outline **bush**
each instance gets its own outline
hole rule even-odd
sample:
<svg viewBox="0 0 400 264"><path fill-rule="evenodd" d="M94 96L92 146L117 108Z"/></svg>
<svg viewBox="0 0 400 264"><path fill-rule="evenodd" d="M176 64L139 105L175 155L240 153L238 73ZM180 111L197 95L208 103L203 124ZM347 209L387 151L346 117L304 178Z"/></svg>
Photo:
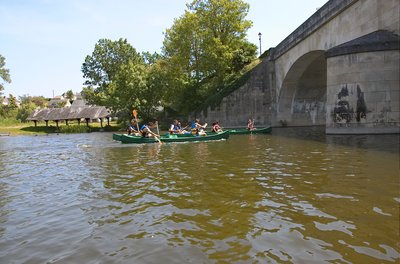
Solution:
<svg viewBox="0 0 400 264"><path fill-rule="evenodd" d="M0 118L0 126L9 126L20 125L21 123L20 121L15 119L14 117L9 117L11 118Z"/></svg>
<svg viewBox="0 0 400 264"><path fill-rule="evenodd" d="M29 102L28 103L22 104L20 108L18 110L16 117L16 119L21 121L22 122L26 122L26 120L31 114L36 107L35 103Z"/></svg>
<svg viewBox="0 0 400 264"><path fill-rule="evenodd" d="M62 133L86 133L91 132L91 131L90 127L84 126L75 125L71 125L69 126L60 126L59 128L59 132Z"/></svg>
<svg viewBox="0 0 400 264"><path fill-rule="evenodd" d="M43 126L36 126L38 127L31 126L27 126L29 127L24 127L19 130L32 133L56 133L57 131L57 127L53 126L47 126L49 127Z"/></svg>
<svg viewBox="0 0 400 264"><path fill-rule="evenodd" d="M103 130L107 132L113 132L121 130L122 126L113 126L108 125L104 126Z"/></svg>

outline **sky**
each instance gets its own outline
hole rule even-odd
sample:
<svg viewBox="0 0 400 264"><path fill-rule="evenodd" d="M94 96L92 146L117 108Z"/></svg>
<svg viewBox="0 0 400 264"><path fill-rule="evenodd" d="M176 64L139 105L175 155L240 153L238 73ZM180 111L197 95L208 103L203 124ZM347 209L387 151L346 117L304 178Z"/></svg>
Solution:
<svg viewBox="0 0 400 264"><path fill-rule="evenodd" d="M6 60L5 68L9 69L12 82L4 84L5 88L2 95L24 96L22 95L53 97L72 89L73 93L81 91L85 80L82 76L81 67L86 55L91 55L98 40L105 38L113 40L124 38L139 52L148 52L152 53L161 51L165 30L171 27L175 19L180 17L186 9L186 4L190 0L34 0L0 0L0 53ZM261 33L261 46L262 52L277 45L321 7L325 4L328 0L243 0L251 5L247 18L253 22L252 28L248 30L247 39L259 47L259 40L258 33Z"/></svg>

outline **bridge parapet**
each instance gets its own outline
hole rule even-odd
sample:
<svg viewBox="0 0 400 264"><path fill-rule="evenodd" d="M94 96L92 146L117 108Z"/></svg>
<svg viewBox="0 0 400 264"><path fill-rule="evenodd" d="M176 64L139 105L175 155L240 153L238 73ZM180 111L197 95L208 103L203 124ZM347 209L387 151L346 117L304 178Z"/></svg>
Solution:
<svg viewBox="0 0 400 264"><path fill-rule="evenodd" d="M351 5L359 0L343 0L341 1L329 1L324 5L315 13L295 30L273 49L271 50L271 54L270 56L271 60L275 60L314 32L339 14L346 9Z"/></svg>

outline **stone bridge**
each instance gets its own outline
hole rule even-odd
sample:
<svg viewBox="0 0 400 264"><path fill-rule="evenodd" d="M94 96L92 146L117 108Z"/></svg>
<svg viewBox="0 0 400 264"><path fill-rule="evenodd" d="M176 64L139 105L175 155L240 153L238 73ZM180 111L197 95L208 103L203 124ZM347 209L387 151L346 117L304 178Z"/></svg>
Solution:
<svg viewBox="0 0 400 264"><path fill-rule="evenodd" d="M400 133L400 36L400 0L330 0L276 47L269 50L268 55L252 72L247 83L224 98L218 106L209 107L198 116L210 122L217 119L226 127L244 126L249 117L254 117L257 126L306 126L325 125L327 133L344 134Z"/></svg>

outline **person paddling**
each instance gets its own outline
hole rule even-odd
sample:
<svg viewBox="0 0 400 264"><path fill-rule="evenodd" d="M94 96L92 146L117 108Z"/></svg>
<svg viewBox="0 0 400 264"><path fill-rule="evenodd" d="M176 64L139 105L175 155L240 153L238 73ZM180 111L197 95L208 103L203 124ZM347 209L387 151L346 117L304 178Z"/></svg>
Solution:
<svg viewBox="0 0 400 264"><path fill-rule="evenodd" d="M211 132L219 133L224 131L222 129L221 127L222 126L220 126L218 121L216 121L212 124L212 128Z"/></svg>
<svg viewBox="0 0 400 264"><path fill-rule="evenodd" d="M171 125L169 131L170 134L182 134L182 129L178 120L175 119Z"/></svg>
<svg viewBox="0 0 400 264"><path fill-rule="evenodd" d="M158 137L158 135L151 131L151 129L156 128L156 123L150 122L147 124L142 125L141 129L140 130L140 131L142 135L142 137Z"/></svg>
<svg viewBox="0 0 400 264"><path fill-rule="evenodd" d="M139 135L139 131L136 130L137 125L136 124L135 120L133 118L130 122L130 124L127 129L128 135L133 135L137 136Z"/></svg>
<svg viewBox="0 0 400 264"><path fill-rule="evenodd" d="M195 119L194 124L192 124L192 133L193 131L198 135L206 135L205 128L206 128L208 124L206 123L203 125L202 126L199 119Z"/></svg>
<svg viewBox="0 0 400 264"><path fill-rule="evenodd" d="M254 119L251 117L250 117L247 122L247 130L252 130L256 129L254 127Z"/></svg>

